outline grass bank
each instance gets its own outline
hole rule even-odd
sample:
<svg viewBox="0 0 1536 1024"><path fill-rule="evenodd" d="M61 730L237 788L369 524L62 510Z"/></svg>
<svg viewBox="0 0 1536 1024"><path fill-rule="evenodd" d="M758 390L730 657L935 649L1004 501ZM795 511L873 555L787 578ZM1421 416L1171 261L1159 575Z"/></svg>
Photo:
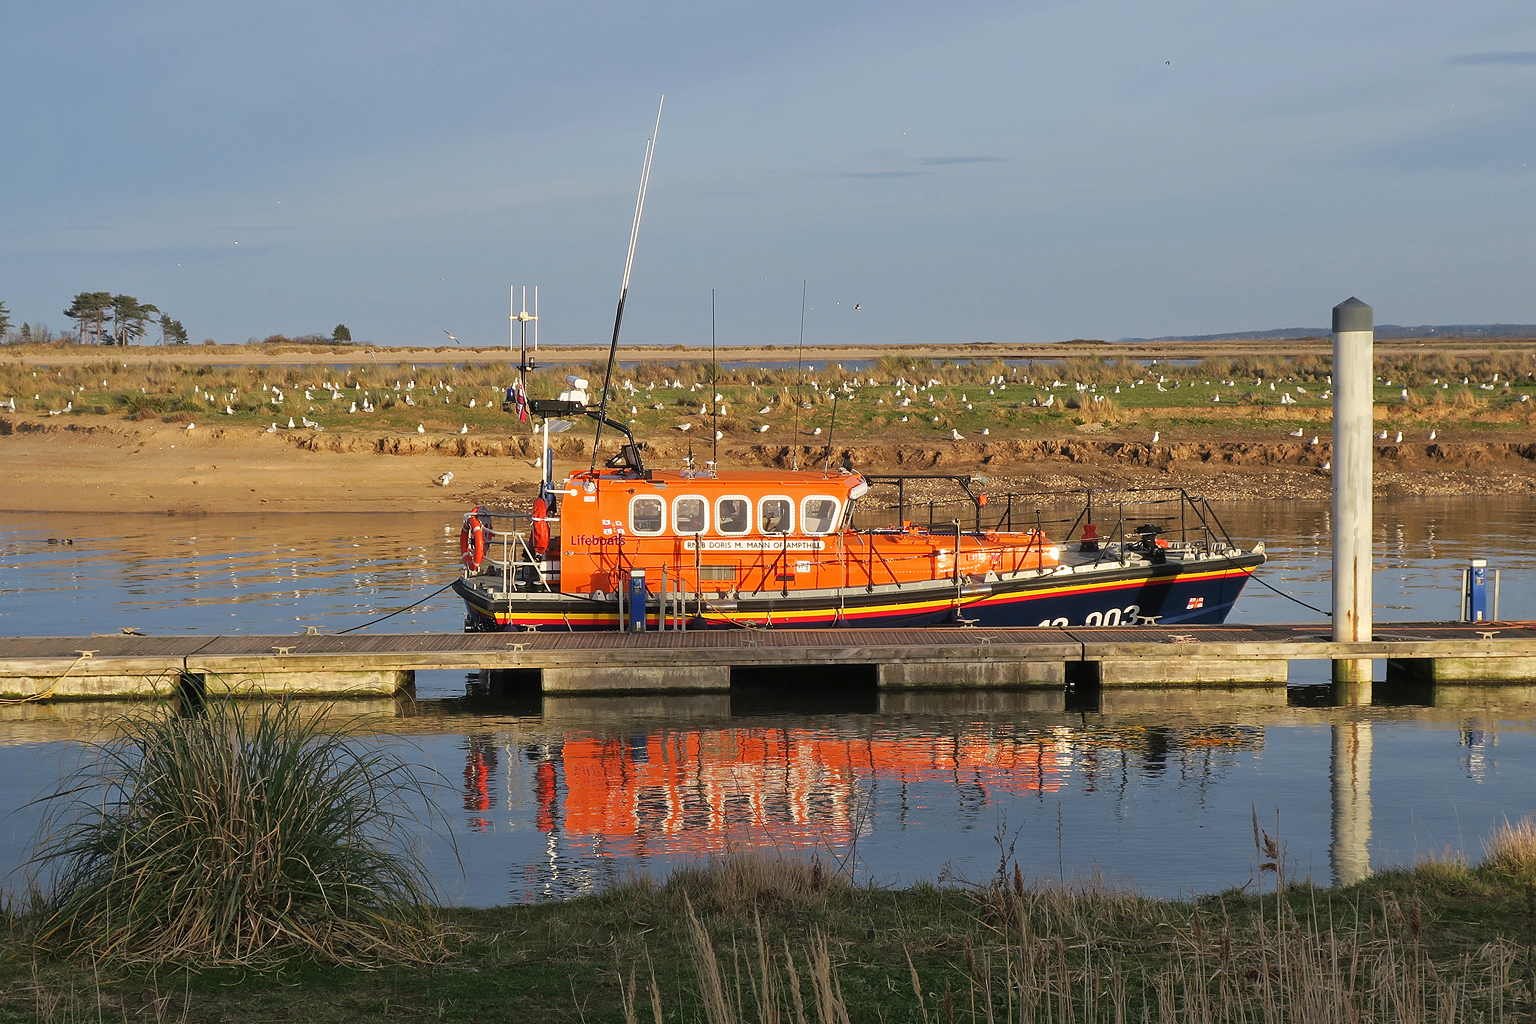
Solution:
<svg viewBox="0 0 1536 1024"><path fill-rule="evenodd" d="M823 361L751 367L657 360L625 366L616 377L610 411L645 437L711 436L717 428L728 442L821 443L833 433L847 442L868 438L922 441L988 437L1057 437L1122 430L1139 438L1157 428L1171 438L1245 437L1271 439L1327 433L1331 404L1328 359L1307 355L1150 362L1115 357L1038 360L881 358L856 371ZM350 365L123 363L104 350L98 362L46 365L0 362L0 405L7 411L64 424L86 420L287 430L291 419L297 431L507 434L529 430L500 407L516 372L505 363L461 361L435 364L360 362ZM1380 424L1421 442L1432 431L1464 441L1524 430L1536 422L1536 356L1529 352L1494 352L1464 358L1438 352L1378 359L1376 397ZM542 368L529 377L533 397L552 397L566 388L567 374L589 378L594 403L603 374L603 364ZM593 424L583 421L572 435L588 435Z"/></svg>
<svg viewBox="0 0 1536 1024"><path fill-rule="evenodd" d="M739 856L675 874L662 883L640 877L603 893L560 903L438 913L446 944L435 962L370 970L295 965L279 972L130 973L52 957L26 943L28 921L13 918L10 954L0 966L0 1020L340 1021L356 1019L625 1022L799 1022L1204 1021L1529 1021L1536 1006L1536 836L1528 825L1497 836L1484 865L1430 862L1338 889L1286 884L1277 898L1273 873L1261 871L1267 892L1229 891L1188 901L1158 901L1098 884L1068 887L1030 881L1013 865L982 887L919 885L898 891L854 885L814 864Z"/></svg>

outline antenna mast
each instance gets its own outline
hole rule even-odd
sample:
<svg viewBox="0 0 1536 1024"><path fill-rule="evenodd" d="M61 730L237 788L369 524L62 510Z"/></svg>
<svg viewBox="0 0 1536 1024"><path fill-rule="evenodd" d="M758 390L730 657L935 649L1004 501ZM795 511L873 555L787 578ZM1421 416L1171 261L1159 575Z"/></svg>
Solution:
<svg viewBox="0 0 1536 1024"><path fill-rule="evenodd" d="M718 475L718 442L720 433L718 429L719 395L717 390L718 368L716 349L716 314L715 289L711 289L711 354L712 358L711 389L711 407L712 411L711 424L713 442L712 457L714 470Z"/></svg>
<svg viewBox="0 0 1536 1024"><path fill-rule="evenodd" d="M655 128L651 137L646 144L639 188L629 244L617 307L597 419L598 424L594 441L590 473L595 473L597 459L610 391L611 380L616 359L617 347L647 190L664 100L664 93L659 103Z"/></svg>
<svg viewBox="0 0 1536 1024"><path fill-rule="evenodd" d="M803 397L804 374L803 365L803 350L807 281L802 281L802 305L800 323L799 345L797 351L797 388L795 398L794 425L794 445L792 457L792 469L798 470L798 460L800 444L798 426L799 412Z"/></svg>
<svg viewBox="0 0 1536 1024"><path fill-rule="evenodd" d="M528 286L522 286L522 309L518 311L517 294L518 286L511 287L511 313L509 317L511 336L508 347L519 346L520 358L518 368L525 377L528 371L536 368L538 316L538 285L534 285L534 312L530 314L527 308ZM531 356L528 346L528 326L531 322L534 328L534 345Z"/></svg>

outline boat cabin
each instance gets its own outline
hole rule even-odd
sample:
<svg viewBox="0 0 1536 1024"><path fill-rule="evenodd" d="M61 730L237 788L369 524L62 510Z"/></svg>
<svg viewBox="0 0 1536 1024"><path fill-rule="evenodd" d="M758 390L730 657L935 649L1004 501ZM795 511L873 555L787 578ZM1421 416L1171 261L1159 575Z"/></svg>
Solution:
<svg viewBox="0 0 1536 1024"><path fill-rule="evenodd" d="M643 478L623 471L572 474L560 490L559 562L562 593L611 593L634 568L646 570L650 590L659 587L663 565L672 579L702 590L777 589L787 582L779 577L809 577L846 530L852 502L869 488L857 474L769 471L734 471L711 475L653 470Z"/></svg>
<svg viewBox="0 0 1536 1024"><path fill-rule="evenodd" d="M692 592L748 594L885 585L1036 569L1055 563L1058 551L1032 532L1005 535L931 531L912 526L872 531L854 531L851 525L852 504L870 489L857 473L771 470L730 470L713 473L602 471L571 474L559 490L558 572L560 592L593 596L613 594L636 568L645 572L647 591L658 592L663 584Z"/></svg>

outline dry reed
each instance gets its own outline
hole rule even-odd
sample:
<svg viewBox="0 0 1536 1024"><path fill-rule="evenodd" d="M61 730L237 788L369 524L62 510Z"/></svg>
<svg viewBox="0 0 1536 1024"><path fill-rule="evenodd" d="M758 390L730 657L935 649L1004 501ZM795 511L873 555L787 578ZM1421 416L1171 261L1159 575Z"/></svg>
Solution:
<svg viewBox="0 0 1536 1024"><path fill-rule="evenodd" d="M1528 874L1536 871L1536 820L1527 817L1512 824L1507 819L1484 843L1485 863L1493 868L1513 874Z"/></svg>
<svg viewBox="0 0 1536 1024"><path fill-rule="evenodd" d="M1083 885L1026 884L1017 866L975 893L974 915L980 932L957 949L954 938L939 941L952 958L944 965L913 957L914 948L937 940L916 927L903 937L905 964L888 964L884 985L911 988L911 1018L932 1024L1026 1022L1214 1024L1296 1021L1321 1024L1440 1024L1528 1020L1525 992L1529 952L1504 938L1451 951L1431 948L1418 897L1362 890L1343 913L1337 904L1321 905L1316 890L1282 886L1276 896L1211 898L1196 906L1163 902L1108 888L1096 880ZM875 1017L845 993L843 974L875 965L847 961L824 929L812 926L795 943L754 912L743 935L722 924L712 930L690 902L686 909L686 954L701 1017L710 1024L841 1024ZM1529 821L1503 828L1490 842L1489 864L1527 871L1536 861L1536 832ZM752 890L793 888L798 882L767 884L762 877L752 886L716 883L715 894L748 899ZM754 870L805 875L786 861L763 862ZM732 871L705 867L697 877L728 878ZM1466 876L1467 868L1450 864L1445 882ZM653 1001L661 999L652 973Z"/></svg>

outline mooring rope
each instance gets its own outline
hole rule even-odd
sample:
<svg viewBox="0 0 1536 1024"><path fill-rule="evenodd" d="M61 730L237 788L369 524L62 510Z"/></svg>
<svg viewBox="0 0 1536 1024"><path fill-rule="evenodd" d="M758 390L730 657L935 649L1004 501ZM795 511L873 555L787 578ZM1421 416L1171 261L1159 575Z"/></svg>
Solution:
<svg viewBox="0 0 1536 1024"><path fill-rule="evenodd" d="M51 698L61 682L82 662L92 657L97 652L93 651L79 650L77 659L53 680L46 690L20 698L0 699L0 705L14 705L45 700Z"/></svg>
<svg viewBox="0 0 1536 1024"><path fill-rule="evenodd" d="M445 592L453 587L456 580L437 590L416 602L379 617L349 628L337 631L331 635L342 635L356 631L386 620L407 611L411 610Z"/></svg>
<svg viewBox="0 0 1536 1024"><path fill-rule="evenodd" d="M1308 609L1319 613L1331 618L1333 613L1310 604L1274 587L1255 574L1253 570L1248 570L1247 574L1249 578L1257 582L1274 593Z"/></svg>

